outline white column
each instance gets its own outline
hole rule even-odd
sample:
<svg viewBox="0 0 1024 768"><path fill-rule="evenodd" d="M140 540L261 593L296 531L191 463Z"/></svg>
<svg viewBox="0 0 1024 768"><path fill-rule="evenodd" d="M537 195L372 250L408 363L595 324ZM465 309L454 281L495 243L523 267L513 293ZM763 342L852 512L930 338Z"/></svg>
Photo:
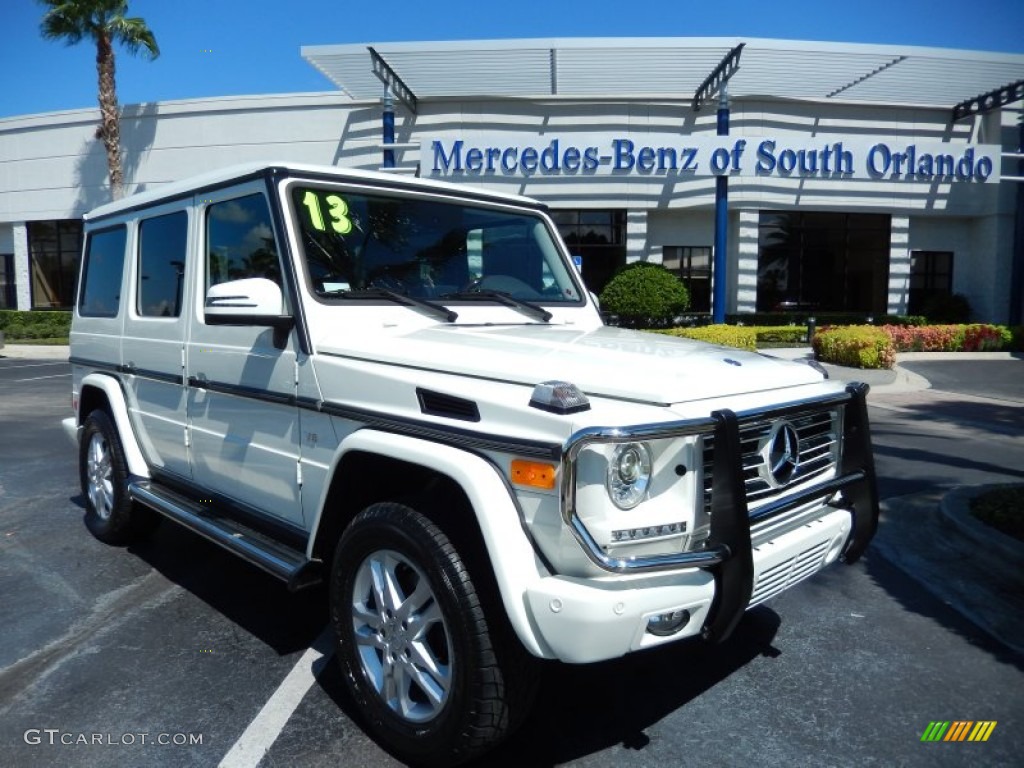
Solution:
<svg viewBox="0 0 1024 768"><path fill-rule="evenodd" d="M31 301L30 264L27 231L27 225L23 222L13 224L14 264L14 278L16 289L16 305L18 310L31 310Z"/></svg>
<svg viewBox="0 0 1024 768"><path fill-rule="evenodd" d="M646 208L637 210L627 210L626 219L626 259L627 263L638 261L651 261L661 264L662 258L660 251L656 254L649 252L647 232L648 224Z"/></svg>
<svg viewBox="0 0 1024 768"><path fill-rule="evenodd" d="M736 275L737 283L735 300L737 313L755 312L757 299L758 261L758 236L759 210L739 210L736 244Z"/></svg>
<svg viewBox="0 0 1024 768"><path fill-rule="evenodd" d="M908 215L892 215L889 263L889 274L887 296L887 314L906 314L909 292L911 261L909 244L910 240L910 220Z"/></svg>

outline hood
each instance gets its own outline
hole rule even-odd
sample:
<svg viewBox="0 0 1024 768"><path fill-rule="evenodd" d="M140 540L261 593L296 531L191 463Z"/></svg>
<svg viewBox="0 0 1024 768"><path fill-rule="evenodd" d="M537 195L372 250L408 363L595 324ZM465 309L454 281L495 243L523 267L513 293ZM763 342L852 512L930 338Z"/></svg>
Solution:
<svg viewBox="0 0 1024 768"><path fill-rule="evenodd" d="M667 405L687 401L741 394L821 382L822 376L809 366L724 347L666 335L608 327L581 330L560 325L537 325L503 326L434 326L382 335L370 334L338 344L336 339L320 340L316 348L321 353L533 386L545 380L569 381L589 395Z"/></svg>

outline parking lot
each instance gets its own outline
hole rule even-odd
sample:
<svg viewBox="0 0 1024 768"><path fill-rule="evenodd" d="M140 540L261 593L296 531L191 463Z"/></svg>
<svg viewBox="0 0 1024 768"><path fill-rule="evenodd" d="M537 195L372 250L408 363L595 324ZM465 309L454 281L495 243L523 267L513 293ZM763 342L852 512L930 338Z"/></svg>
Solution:
<svg viewBox="0 0 1024 768"><path fill-rule="evenodd" d="M290 595L280 583L182 529L164 523L150 542L121 550L94 541L84 527L75 453L59 424L69 414L70 374L66 361L0 359L0 756L1 765L136 766L398 766L354 722L330 648L323 591ZM747 614L734 636L720 647L688 642L626 659L583 667L548 664L535 708L523 729L481 766L871 765L998 766L1017 764L1024 745L1024 659L988 636L874 547L856 565L833 567ZM944 387L918 395L872 394L870 402L883 498L934 493L961 483L1024 482L1024 379L1017 371L1024 361L1010 360L964 371L934 363L911 367ZM986 743L921 743L922 731L935 720L992 720L998 724ZM909 533L881 527L891 550ZM956 392L965 377L973 382L975 397ZM964 558L985 557L962 544Z"/></svg>

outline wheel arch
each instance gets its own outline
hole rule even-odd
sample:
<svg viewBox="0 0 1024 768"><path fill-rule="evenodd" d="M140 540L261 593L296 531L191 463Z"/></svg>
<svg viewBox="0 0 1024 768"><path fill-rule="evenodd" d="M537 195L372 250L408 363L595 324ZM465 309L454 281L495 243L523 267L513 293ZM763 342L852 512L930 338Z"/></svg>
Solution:
<svg viewBox="0 0 1024 768"><path fill-rule="evenodd" d="M86 419L91 412L98 409L106 411L116 426L124 451L129 473L147 479L150 473L131 424L125 395L120 383L116 378L102 373L90 373L83 378L79 389L78 426L84 425Z"/></svg>
<svg viewBox="0 0 1024 768"><path fill-rule="evenodd" d="M544 574L543 566L522 528L520 512L498 468L484 457L448 445L364 428L350 435L338 449L327 489L312 528L308 556L326 561L332 556L336 542L352 518L370 504L381 501L400 501L418 510L446 532L472 572L483 575L496 590L509 623L529 653L546 658L552 655L530 619L524 597L526 587Z"/></svg>

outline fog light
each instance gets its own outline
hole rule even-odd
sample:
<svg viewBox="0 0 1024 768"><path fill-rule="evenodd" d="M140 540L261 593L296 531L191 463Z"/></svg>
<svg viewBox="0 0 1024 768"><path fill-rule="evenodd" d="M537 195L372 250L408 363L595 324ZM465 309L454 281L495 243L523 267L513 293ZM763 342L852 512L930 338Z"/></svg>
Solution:
<svg viewBox="0 0 1024 768"><path fill-rule="evenodd" d="M669 636L683 629L689 621L691 616L689 611L685 610L678 610L652 617L648 622L647 628L647 632L660 637Z"/></svg>

